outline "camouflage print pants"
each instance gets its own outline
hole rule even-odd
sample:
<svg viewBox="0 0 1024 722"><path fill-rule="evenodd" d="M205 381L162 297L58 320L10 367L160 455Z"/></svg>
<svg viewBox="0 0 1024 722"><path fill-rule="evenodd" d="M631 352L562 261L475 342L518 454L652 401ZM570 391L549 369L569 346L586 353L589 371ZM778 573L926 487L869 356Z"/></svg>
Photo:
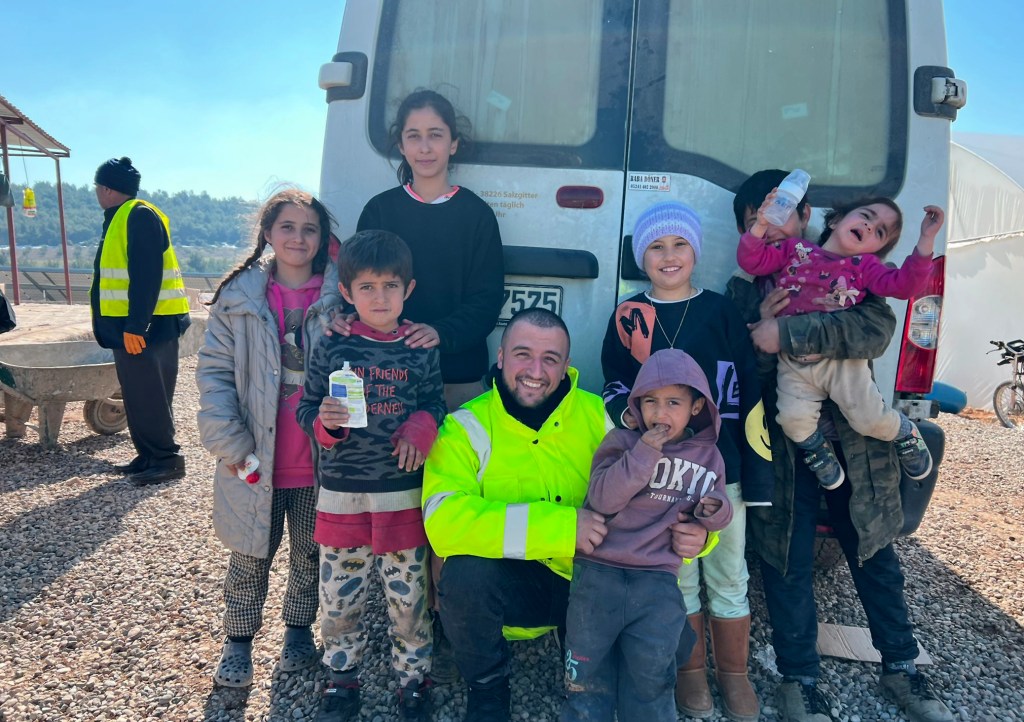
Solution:
<svg viewBox="0 0 1024 722"><path fill-rule="evenodd" d="M320 580L321 632L325 648L323 662L336 671L352 670L360 664L366 645L368 631L362 620L368 594L371 570L375 569L384 590L390 622L389 631L392 653L392 665L402 686L412 679L420 681L429 673L432 650L432 632L427 593L429 569L426 546L395 552L375 555L369 546L341 549L321 545L321 575Z"/></svg>

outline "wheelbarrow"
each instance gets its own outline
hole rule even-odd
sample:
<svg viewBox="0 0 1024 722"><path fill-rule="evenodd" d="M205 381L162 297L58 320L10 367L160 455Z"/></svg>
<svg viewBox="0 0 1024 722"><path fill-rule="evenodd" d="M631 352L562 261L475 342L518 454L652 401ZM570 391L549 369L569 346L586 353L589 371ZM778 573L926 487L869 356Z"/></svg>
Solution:
<svg viewBox="0 0 1024 722"><path fill-rule="evenodd" d="M38 409L40 443L45 448L55 447L67 402L85 401L83 413L86 424L96 433L107 435L117 433L126 427L127 423L111 350L102 348L93 341L64 341L66 342L0 345L0 388L3 392L7 437L19 438L25 436L25 423L35 405Z"/></svg>

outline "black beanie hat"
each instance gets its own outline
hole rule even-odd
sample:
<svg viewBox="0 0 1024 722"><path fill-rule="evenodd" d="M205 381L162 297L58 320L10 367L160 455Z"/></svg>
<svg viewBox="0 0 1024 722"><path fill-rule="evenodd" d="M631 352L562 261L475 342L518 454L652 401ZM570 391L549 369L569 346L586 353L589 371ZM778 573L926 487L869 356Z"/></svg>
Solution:
<svg viewBox="0 0 1024 722"><path fill-rule="evenodd" d="M133 167L131 159L125 156L119 159L112 158L97 168L94 180L96 184L102 185L132 197L137 195L141 180L141 174Z"/></svg>

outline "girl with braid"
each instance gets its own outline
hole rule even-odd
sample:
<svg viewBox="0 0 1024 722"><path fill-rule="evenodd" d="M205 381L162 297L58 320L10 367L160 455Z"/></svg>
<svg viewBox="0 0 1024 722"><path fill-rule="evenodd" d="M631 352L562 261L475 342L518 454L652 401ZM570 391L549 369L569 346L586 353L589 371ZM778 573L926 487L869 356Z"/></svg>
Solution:
<svg viewBox="0 0 1024 722"><path fill-rule="evenodd" d="M247 687L253 682L252 643L261 625L271 563L282 539L286 519L289 533L289 576L281 613L286 627L280 657L280 670L292 671L316 664L318 655L311 629L318 606L319 547L313 540L316 511L314 448L296 421L295 412L303 392L305 373L313 346L321 336L330 309L339 303L337 272L327 257L333 219L326 208L307 192L291 189L278 192L261 207L254 232L255 251L225 278L213 296L204 346L199 353L197 381L200 392L199 430L204 447L217 458L213 520L216 533L231 553L225 583L224 646L213 680L224 687ZM257 471L240 478L239 471L251 453L260 461Z"/></svg>

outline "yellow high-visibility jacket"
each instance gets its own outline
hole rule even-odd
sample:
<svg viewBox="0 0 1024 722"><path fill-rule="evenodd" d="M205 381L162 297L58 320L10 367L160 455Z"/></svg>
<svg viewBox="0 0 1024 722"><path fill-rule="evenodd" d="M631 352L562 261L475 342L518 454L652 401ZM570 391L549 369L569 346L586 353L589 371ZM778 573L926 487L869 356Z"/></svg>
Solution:
<svg viewBox="0 0 1024 722"><path fill-rule="evenodd" d="M576 536L576 511L585 500L593 455L610 425L601 397L577 388L578 371L568 368L572 388L537 432L507 414L497 388L471 401L447 417L424 467L423 510L425 527L433 550L441 557L456 555L534 560L547 566L556 574L571 579ZM529 638L546 631L505 628L506 637Z"/></svg>
<svg viewBox="0 0 1024 722"><path fill-rule="evenodd" d="M152 210L162 222L167 233L168 247L163 254L163 277L154 315L175 315L188 313L189 307L184 284L170 238L169 219L156 207L145 201L133 199L122 204L111 220L104 238L99 265L99 307L101 316L118 317L127 317L129 313L128 235L127 230L129 214L135 206L141 204Z"/></svg>

